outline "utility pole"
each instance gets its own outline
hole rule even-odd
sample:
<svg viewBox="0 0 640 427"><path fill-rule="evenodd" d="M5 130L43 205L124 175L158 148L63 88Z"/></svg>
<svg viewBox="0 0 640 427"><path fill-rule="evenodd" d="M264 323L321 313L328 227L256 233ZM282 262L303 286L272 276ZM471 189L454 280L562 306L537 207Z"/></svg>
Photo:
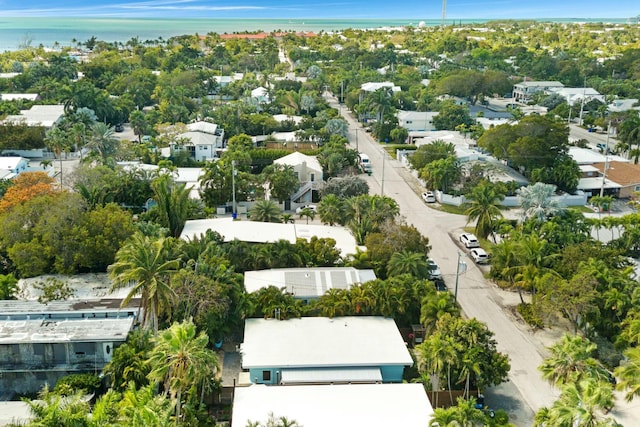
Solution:
<svg viewBox="0 0 640 427"><path fill-rule="evenodd" d="M386 154L385 156L385 152L383 149L382 156L382 169L381 188L381 196L384 196L384 186L385 168L385 160Z"/></svg>
<svg viewBox="0 0 640 427"><path fill-rule="evenodd" d="M603 169L603 175L602 182L600 190L600 197L602 198L604 194L604 189L606 177L606 175L608 167L609 147L609 142L611 125L611 121L610 119L608 125L607 130L607 134L605 150L605 161ZM599 209L600 212L603 209Z"/></svg>
<svg viewBox="0 0 640 427"><path fill-rule="evenodd" d="M454 301L457 302L458 289L459 277L460 273L464 273L466 270L466 263L463 262L465 261L461 261L461 257L462 253L458 250L457 251L457 258L456 277L455 284L454 297Z"/></svg>
<svg viewBox="0 0 640 427"><path fill-rule="evenodd" d="M355 133L356 139L355 137L356 143L356 151L360 152L359 151L358 140L358 127L355 128Z"/></svg>
<svg viewBox="0 0 640 427"><path fill-rule="evenodd" d="M237 218L236 207L235 183L235 160L232 160L232 216L234 220Z"/></svg>

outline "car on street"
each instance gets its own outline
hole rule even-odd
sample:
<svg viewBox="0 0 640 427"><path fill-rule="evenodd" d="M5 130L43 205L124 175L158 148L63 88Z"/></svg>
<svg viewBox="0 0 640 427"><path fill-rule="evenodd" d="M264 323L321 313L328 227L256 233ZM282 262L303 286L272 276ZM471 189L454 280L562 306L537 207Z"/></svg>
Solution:
<svg viewBox="0 0 640 427"><path fill-rule="evenodd" d="M489 259L489 257L487 253L484 249L480 248L475 248L471 250L469 254L476 264L484 264L488 263Z"/></svg>
<svg viewBox="0 0 640 427"><path fill-rule="evenodd" d="M474 234L470 233L462 233L459 238L461 243L466 247L464 248L477 248L480 246L479 242L477 238Z"/></svg>
<svg viewBox="0 0 640 427"><path fill-rule="evenodd" d="M317 206L312 204L308 204L297 208L296 210L296 214L300 214L304 209L308 209L314 212L315 213L317 213Z"/></svg>
<svg viewBox="0 0 640 427"><path fill-rule="evenodd" d="M442 275L438 265L437 265L433 259L429 258L428 259L429 278L432 280L442 280Z"/></svg>
<svg viewBox="0 0 640 427"><path fill-rule="evenodd" d="M423 192L422 195L423 200L427 203L434 203L437 201L435 195L432 191L425 191L427 192Z"/></svg>

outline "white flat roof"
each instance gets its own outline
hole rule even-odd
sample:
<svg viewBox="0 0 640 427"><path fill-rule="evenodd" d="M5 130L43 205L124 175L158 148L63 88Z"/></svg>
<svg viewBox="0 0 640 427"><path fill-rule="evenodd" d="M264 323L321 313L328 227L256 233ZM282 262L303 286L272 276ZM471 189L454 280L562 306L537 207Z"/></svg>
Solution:
<svg viewBox="0 0 640 427"><path fill-rule="evenodd" d="M578 190L591 190L603 188L606 189L617 189L621 188L621 186L607 178L605 181L604 186L602 185L603 177L590 177L588 178L580 178L577 187Z"/></svg>
<svg viewBox="0 0 640 427"><path fill-rule="evenodd" d="M235 391L232 416L232 427L246 427L250 421L265 423L271 412L276 418L283 417L292 420L305 427L351 427L356 426L379 427L397 426L408 427L423 427L428 425L433 414L433 410L422 384L362 384L355 385L268 386L254 385L247 387L237 387Z"/></svg>
<svg viewBox="0 0 640 427"><path fill-rule="evenodd" d="M241 348L244 369L268 367L297 368L308 367L348 367L394 365L412 366L413 362L405 343L393 319L374 316L330 317L307 317L282 321L274 319L246 319L244 341Z"/></svg>
<svg viewBox="0 0 640 427"><path fill-rule="evenodd" d="M319 297L331 289L350 289L352 285L367 282L376 279L375 272L371 270L358 270L352 267L319 267L315 268L294 268L270 269L245 272L244 283L246 291L251 293L270 286L275 286L279 288L286 288L287 293L291 293L296 297Z"/></svg>
<svg viewBox="0 0 640 427"><path fill-rule="evenodd" d="M280 240L286 240L294 244L297 238L303 238L307 240L314 236L321 238L333 238L336 242L336 248L340 250L343 256L356 253L357 243L348 229L338 226L329 226L309 224L293 224L271 223L242 220L234 220L230 218L224 218L204 219L187 221L181 235L182 239L198 237L210 230L220 233L226 242L236 240L258 243L276 242Z"/></svg>
<svg viewBox="0 0 640 427"><path fill-rule="evenodd" d="M48 319L34 316L34 319L8 320L0 320L0 343L4 344L25 343L89 342L124 342L133 325L135 317L111 318L102 318L60 319Z"/></svg>
<svg viewBox="0 0 640 427"><path fill-rule="evenodd" d="M45 127L52 127L58 119L64 115L64 105L34 105L28 110L21 110L20 115L13 115L5 117L5 121L24 122L30 126L34 126L41 125Z"/></svg>
<svg viewBox="0 0 640 427"><path fill-rule="evenodd" d="M591 149L583 148L573 146L569 148L569 156L572 158L580 165L599 163L603 163L606 161L616 161L628 163L629 160L619 156L610 155L606 156Z"/></svg>

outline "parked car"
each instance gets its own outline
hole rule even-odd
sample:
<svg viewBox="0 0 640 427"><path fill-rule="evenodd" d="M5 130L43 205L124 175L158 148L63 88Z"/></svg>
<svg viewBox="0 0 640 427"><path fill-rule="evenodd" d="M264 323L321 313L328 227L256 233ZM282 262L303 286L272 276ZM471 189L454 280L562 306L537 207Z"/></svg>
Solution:
<svg viewBox="0 0 640 427"><path fill-rule="evenodd" d="M462 233L459 238L461 243L467 248L476 248L480 246L479 242L477 238L474 234L470 233Z"/></svg>
<svg viewBox="0 0 640 427"><path fill-rule="evenodd" d="M296 210L296 214L300 214L304 209L309 209L314 212L317 213L317 206L312 204L308 204L297 208Z"/></svg>
<svg viewBox="0 0 640 427"><path fill-rule="evenodd" d="M442 275L438 265L437 265L433 259L429 258L428 261L428 268L430 271L430 276L429 276L431 280L442 280Z"/></svg>
<svg viewBox="0 0 640 427"><path fill-rule="evenodd" d="M124 130L123 124L121 123L119 123L115 125L115 132L123 132Z"/></svg>
<svg viewBox="0 0 640 427"><path fill-rule="evenodd" d="M434 203L437 201L435 195L432 191L425 191L427 192L423 192L422 195L423 200L427 203Z"/></svg>
<svg viewBox="0 0 640 427"><path fill-rule="evenodd" d="M488 263L489 259L489 257L487 253L484 249L480 248L475 248L470 251L470 256L474 261L477 264L484 264Z"/></svg>

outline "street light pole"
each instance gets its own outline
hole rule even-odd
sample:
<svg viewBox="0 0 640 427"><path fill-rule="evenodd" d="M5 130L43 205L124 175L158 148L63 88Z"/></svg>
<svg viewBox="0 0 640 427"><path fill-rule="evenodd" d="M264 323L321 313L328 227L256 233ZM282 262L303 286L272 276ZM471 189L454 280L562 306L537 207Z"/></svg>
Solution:
<svg viewBox="0 0 640 427"><path fill-rule="evenodd" d="M384 186L385 168L385 153L383 149L382 156L382 169L381 188L381 196L384 196Z"/></svg>

